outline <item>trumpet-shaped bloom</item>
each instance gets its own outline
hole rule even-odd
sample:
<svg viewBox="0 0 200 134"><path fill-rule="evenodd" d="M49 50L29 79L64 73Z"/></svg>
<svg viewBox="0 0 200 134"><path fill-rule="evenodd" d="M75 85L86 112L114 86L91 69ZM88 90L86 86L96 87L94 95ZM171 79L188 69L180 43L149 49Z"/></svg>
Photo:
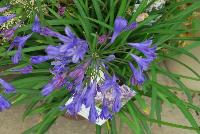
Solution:
<svg viewBox="0 0 200 134"><path fill-rule="evenodd" d="M20 72L22 74L27 74L32 72L33 68L31 65L29 65L22 68L16 69L11 69L11 71L16 72Z"/></svg>
<svg viewBox="0 0 200 134"><path fill-rule="evenodd" d="M15 17L17 16L13 14L12 15L6 16L0 16L0 25L1 25L6 22Z"/></svg>
<svg viewBox="0 0 200 134"><path fill-rule="evenodd" d="M144 58L139 57L133 54L130 54L131 56L137 63L141 69L142 70L147 70L149 66L149 65L152 61L152 59Z"/></svg>
<svg viewBox="0 0 200 134"><path fill-rule="evenodd" d="M0 97L0 112L4 111L5 110L10 108L11 106L10 102L5 99L1 94Z"/></svg>
<svg viewBox="0 0 200 134"><path fill-rule="evenodd" d="M15 93L16 91L16 90L12 85L8 83L4 80L0 78L0 84L3 88L5 93L7 94L11 93Z"/></svg>
<svg viewBox="0 0 200 134"><path fill-rule="evenodd" d="M115 19L114 26L114 30L111 40L111 42L112 44L122 31L132 30L136 28L137 27L137 23L136 22L132 22L132 23L128 25L128 21L124 18L122 17L118 17Z"/></svg>
<svg viewBox="0 0 200 134"><path fill-rule="evenodd" d="M145 81L143 73L141 69L140 68L138 69L135 68L133 64L129 62L129 65L132 71L131 82L132 85L140 85Z"/></svg>
<svg viewBox="0 0 200 134"><path fill-rule="evenodd" d="M143 53L146 57L147 58L149 58L153 60L154 58L155 60L156 55L155 50L156 52L156 46L154 47L150 47L152 44L152 40L148 40L140 43L129 43L129 45L135 48Z"/></svg>

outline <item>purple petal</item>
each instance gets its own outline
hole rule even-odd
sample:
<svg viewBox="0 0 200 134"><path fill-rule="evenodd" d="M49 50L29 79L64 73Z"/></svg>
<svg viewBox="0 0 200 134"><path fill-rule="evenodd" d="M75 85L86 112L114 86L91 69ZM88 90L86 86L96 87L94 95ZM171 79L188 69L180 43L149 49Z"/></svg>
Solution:
<svg viewBox="0 0 200 134"><path fill-rule="evenodd" d="M30 58L30 62L33 64L39 64L46 61L50 59L49 56L33 56Z"/></svg>
<svg viewBox="0 0 200 134"><path fill-rule="evenodd" d="M13 86L2 79L0 77L0 84L1 84L3 88L5 93L7 94L11 93L15 93L16 91L16 90Z"/></svg>
<svg viewBox="0 0 200 134"><path fill-rule="evenodd" d="M22 57L22 49L20 48L18 48L17 52L15 54L12 58L12 60L13 64L17 64L21 61Z"/></svg>
<svg viewBox="0 0 200 134"><path fill-rule="evenodd" d="M98 115L97 111L95 107L95 105L93 105L90 107L89 116L88 117L90 122L95 123L98 117Z"/></svg>
<svg viewBox="0 0 200 134"><path fill-rule="evenodd" d="M69 27L65 27L65 32L67 36L71 38L75 38L75 34L73 33Z"/></svg>
<svg viewBox="0 0 200 134"><path fill-rule="evenodd" d="M55 88L52 83L48 83L42 90L42 95L44 96L48 96Z"/></svg>
<svg viewBox="0 0 200 134"><path fill-rule="evenodd" d="M5 99L1 94L0 96L0 112L1 112L10 108L11 106L10 102Z"/></svg>
<svg viewBox="0 0 200 134"><path fill-rule="evenodd" d="M36 14L35 19L32 27L32 31L35 32L39 33L41 31L41 27L38 16Z"/></svg>
<svg viewBox="0 0 200 134"><path fill-rule="evenodd" d="M1 25L11 19L17 16L13 14L12 15L6 16L0 16L0 25Z"/></svg>
<svg viewBox="0 0 200 134"><path fill-rule="evenodd" d="M0 13L1 13L9 9L10 7L10 5L4 7L0 7Z"/></svg>
<svg viewBox="0 0 200 134"><path fill-rule="evenodd" d="M117 17L115 20L114 27L114 32L111 39L111 43L113 43L117 37L126 27L128 23L126 19L121 17Z"/></svg>

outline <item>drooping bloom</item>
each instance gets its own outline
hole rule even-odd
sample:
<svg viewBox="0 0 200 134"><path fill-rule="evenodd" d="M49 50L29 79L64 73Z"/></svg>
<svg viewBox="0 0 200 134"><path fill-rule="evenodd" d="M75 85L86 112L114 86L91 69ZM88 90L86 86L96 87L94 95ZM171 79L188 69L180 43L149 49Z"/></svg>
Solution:
<svg viewBox="0 0 200 134"><path fill-rule="evenodd" d="M95 123L98 117L98 115L95 105L94 104L90 107L89 116L88 117L90 122L91 122Z"/></svg>
<svg viewBox="0 0 200 134"><path fill-rule="evenodd" d="M0 78L0 84L4 90L5 93L7 94L11 93L15 93L16 91L16 90L12 85L8 83L4 80Z"/></svg>
<svg viewBox="0 0 200 134"><path fill-rule="evenodd" d="M17 51L14 56L13 56L11 60L12 60L13 64L17 64L21 61L22 57L22 48L20 46Z"/></svg>
<svg viewBox="0 0 200 134"><path fill-rule="evenodd" d="M10 40L11 40L14 35L15 32L20 25L21 24L17 24L17 25L10 29L7 29L0 32L1 35L9 41Z"/></svg>
<svg viewBox="0 0 200 134"><path fill-rule="evenodd" d="M22 49L24 46L26 42L31 36L33 34L28 34L28 35L20 37L19 36L15 37L15 38L8 49L8 51L9 51L15 47L15 45L18 49L16 53L12 58L12 62L15 64L17 64L21 61L22 57Z"/></svg>
<svg viewBox="0 0 200 134"><path fill-rule="evenodd" d="M149 58L153 60L154 58L155 60L156 55L155 50L156 52L156 46L154 47L150 47L152 44L152 40L146 40L146 41L139 43L128 43L129 45L135 48L143 53L146 57L147 58Z"/></svg>
<svg viewBox="0 0 200 134"><path fill-rule="evenodd" d="M49 95L54 89L62 87L65 83L65 76L61 75L56 75L58 76L54 76L50 83L49 83L45 86L44 87L42 91L42 95L45 96Z"/></svg>
<svg viewBox="0 0 200 134"><path fill-rule="evenodd" d="M46 61L50 59L50 57L48 56L33 56L30 58L30 62L33 64L39 64Z"/></svg>
<svg viewBox="0 0 200 134"><path fill-rule="evenodd" d="M137 27L137 23L136 22L132 22L132 23L128 25L128 21L124 18L122 17L118 17L115 19L114 26L114 31L111 39L111 43L113 43L118 36L122 31L132 30L136 28Z"/></svg>
<svg viewBox="0 0 200 134"><path fill-rule="evenodd" d="M4 111L5 110L10 108L11 106L10 102L8 101L0 94L0 112Z"/></svg>
<svg viewBox="0 0 200 134"><path fill-rule="evenodd" d="M137 63L141 69L142 70L147 70L149 66L149 65L152 61L152 59L144 58L139 57L133 54L130 54L131 56Z"/></svg>
<svg viewBox="0 0 200 134"><path fill-rule="evenodd" d="M106 103L106 98L103 99L103 103L102 110L100 116L101 119L110 119L112 116L110 112L107 104L106 105L107 101Z"/></svg>
<svg viewBox="0 0 200 134"><path fill-rule="evenodd" d="M13 15L5 16L0 16L0 25L1 25L6 22L15 17L17 15L11 14Z"/></svg>
<svg viewBox="0 0 200 134"><path fill-rule="evenodd" d="M131 80L131 84L134 85L141 85L144 81L145 80L144 77L142 70L140 68L138 69L135 68L133 64L129 62L129 65L131 69L133 74L132 73Z"/></svg>
<svg viewBox="0 0 200 134"><path fill-rule="evenodd" d="M119 17L118 16L115 20L114 25L114 32L111 39L111 43L113 43L119 34L127 27L128 23L128 22L125 18Z"/></svg>
<svg viewBox="0 0 200 134"><path fill-rule="evenodd" d="M0 13L1 13L9 9L10 7L10 5L4 7L0 7Z"/></svg>
<svg viewBox="0 0 200 134"><path fill-rule="evenodd" d="M31 65L29 65L22 68L16 69L11 69L11 71L16 72L20 72L22 74L28 74L32 72L33 68Z"/></svg>
<svg viewBox="0 0 200 134"><path fill-rule="evenodd" d="M95 103L94 100L95 97L97 92L97 84L95 80L94 83L93 81L87 90L84 96L84 101L86 108L89 107Z"/></svg>

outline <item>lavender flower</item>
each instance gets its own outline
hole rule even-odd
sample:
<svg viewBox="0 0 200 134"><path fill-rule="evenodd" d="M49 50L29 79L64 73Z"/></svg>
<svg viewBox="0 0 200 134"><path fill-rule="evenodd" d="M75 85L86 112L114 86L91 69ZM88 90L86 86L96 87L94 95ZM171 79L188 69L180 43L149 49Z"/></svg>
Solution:
<svg viewBox="0 0 200 134"><path fill-rule="evenodd" d="M12 56L12 60L13 64L17 64L21 61L22 57L22 48L20 46L17 51L13 57Z"/></svg>
<svg viewBox="0 0 200 134"><path fill-rule="evenodd" d="M50 57L48 56L33 56L30 58L30 62L33 64L39 64L46 61L50 59Z"/></svg>
<svg viewBox="0 0 200 134"><path fill-rule="evenodd" d="M31 65L29 65L22 68L16 69L11 69L11 71L15 72L19 72L23 74L27 74L32 72L33 68Z"/></svg>
<svg viewBox="0 0 200 134"><path fill-rule="evenodd" d="M46 85L45 86L42 90L42 95L45 96L49 95L55 88L53 84L51 83L49 83Z"/></svg>
<svg viewBox="0 0 200 134"><path fill-rule="evenodd" d="M127 20L121 17L117 17L114 24L114 32L111 39L111 43L113 43L119 34L125 29L128 24Z"/></svg>
<svg viewBox="0 0 200 134"><path fill-rule="evenodd" d="M110 119L112 116L109 110L108 106L106 102L106 98L103 99L103 103L102 110L100 116L101 119Z"/></svg>
<svg viewBox="0 0 200 134"><path fill-rule="evenodd" d="M98 115L95 105L92 105L90 108L89 114L89 118L88 116L90 122L91 122L95 123L98 117Z"/></svg>
<svg viewBox="0 0 200 134"><path fill-rule="evenodd" d="M65 80L64 76L60 75L58 75L54 77L51 82L46 85L43 89L42 91L42 95L45 96L49 95L54 89L62 87L65 82Z"/></svg>
<svg viewBox="0 0 200 134"><path fill-rule="evenodd" d="M12 15L6 16L0 16L0 25L1 25L6 22L15 17L17 16L13 14Z"/></svg>
<svg viewBox="0 0 200 134"><path fill-rule="evenodd" d="M4 7L0 7L0 13L1 13L9 9L10 7L10 5Z"/></svg>
<svg viewBox="0 0 200 134"><path fill-rule="evenodd" d="M74 80L74 83L79 84L83 81L84 76L87 66L88 68L89 62L90 61L87 62L76 68L76 69L69 73L69 77Z"/></svg>
<svg viewBox="0 0 200 134"><path fill-rule="evenodd" d="M0 32L1 35L9 41L10 40L11 40L14 35L14 33L20 25L21 24L17 24L17 25L10 29L4 30Z"/></svg>
<svg viewBox="0 0 200 134"><path fill-rule="evenodd" d="M129 45L137 49L143 53L146 57L152 59L152 60L155 59L156 55L155 50L156 52L156 46L151 48L150 47L152 44L152 40L148 40L140 43L128 43Z"/></svg>
<svg viewBox="0 0 200 134"><path fill-rule="evenodd" d="M128 21L124 18L122 17L118 17L115 19L114 26L114 32L111 39L111 43L113 43L118 36L122 31L132 30L136 28L137 27L137 23L135 22L132 23L128 25Z"/></svg>
<svg viewBox="0 0 200 134"><path fill-rule="evenodd" d="M5 110L10 108L11 106L10 102L8 102L0 93L0 112L4 111Z"/></svg>
<svg viewBox="0 0 200 134"><path fill-rule="evenodd" d="M13 86L2 79L0 77L0 84L3 88L5 93L7 94L11 93L15 93L16 91L16 90Z"/></svg>
<svg viewBox="0 0 200 134"><path fill-rule="evenodd" d="M142 58L137 56L133 54L130 54L132 58L136 61L141 69L142 70L147 70L149 65L152 61L152 59Z"/></svg>
<svg viewBox="0 0 200 134"><path fill-rule="evenodd" d="M86 108L92 106L90 105L94 104L94 97L96 96L97 90L97 84L95 80L93 83L92 82L89 88L88 88L84 96L84 100Z"/></svg>
<svg viewBox="0 0 200 134"><path fill-rule="evenodd" d="M141 85L144 81L144 79L145 81L144 76L141 69L140 68L137 70L132 63L129 62L129 65L131 69L133 74L132 73L131 80L131 84L134 85Z"/></svg>

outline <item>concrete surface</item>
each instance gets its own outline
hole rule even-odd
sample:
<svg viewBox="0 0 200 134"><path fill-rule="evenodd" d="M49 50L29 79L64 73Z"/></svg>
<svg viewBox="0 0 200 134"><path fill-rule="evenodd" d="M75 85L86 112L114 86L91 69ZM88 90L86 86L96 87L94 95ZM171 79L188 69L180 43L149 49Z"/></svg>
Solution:
<svg viewBox="0 0 200 134"><path fill-rule="evenodd" d="M24 110L24 106L16 106L18 107L13 107L9 110L0 114L0 134L20 134L25 130L30 127L34 124L40 121L40 117L38 116L33 117L28 119L23 122L22 119L22 115ZM95 126L91 124L86 120L81 120L77 121L75 120L67 119L64 117L60 117L53 126L48 132L48 134L83 134L81 133L88 134L95 134ZM185 119L178 109L177 109L173 107L169 107L168 105L164 104L163 108L162 119L165 121L169 121L175 123L179 123L185 125L189 125L189 124ZM174 128L163 126L161 128L156 125L155 124L152 128L153 134L195 134L195 132L193 131L186 130ZM167 61L167 65L168 69L174 72L185 75L193 76L190 71L176 63L172 61ZM200 73L200 65L190 58L186 56L180 56L177 58L193 68L194 69L199 73ZM185 80L187 79L182 79L183 82L189 87L197 91L200 91L200 82ZM200 97L198 94L194 94L194 103L199 106L200 106ZM191 52L200 59L200 47L192 50ZM172 81L168 81L167 79L163 78L160 80L170 86L174 84ZM196 120L200 123L200 117L196 114L198 113L193 113L194 116ZM128 134L127 127L125 127L122 133L123 134ZM181 98L185 99L185 96L181 93L176 94Z"/></svg>

